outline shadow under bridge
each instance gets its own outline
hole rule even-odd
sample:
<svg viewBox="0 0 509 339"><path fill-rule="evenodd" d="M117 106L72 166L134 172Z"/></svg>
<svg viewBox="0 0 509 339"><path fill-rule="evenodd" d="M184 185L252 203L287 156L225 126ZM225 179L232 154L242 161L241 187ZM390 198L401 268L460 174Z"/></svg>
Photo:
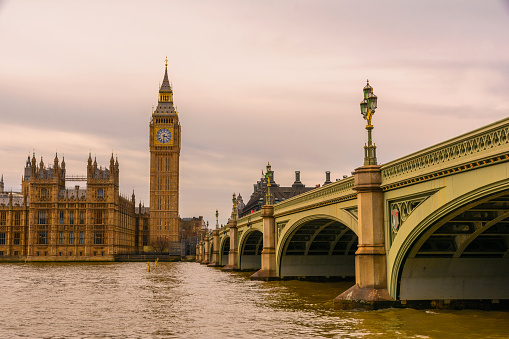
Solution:
<svg viewBox="0 0 509 339"><path fill-rule="evenodd" d="M323 277L327 278L334 277L346 278L348 277L355 278L355 253L357 249L358 241L357 235L349 228L339 221L325 218L320 218L304 222L296 226L294 230L289 232L289 236L285 238L281 239L283 248L282 248L280 260L280 277Z"/></svg>

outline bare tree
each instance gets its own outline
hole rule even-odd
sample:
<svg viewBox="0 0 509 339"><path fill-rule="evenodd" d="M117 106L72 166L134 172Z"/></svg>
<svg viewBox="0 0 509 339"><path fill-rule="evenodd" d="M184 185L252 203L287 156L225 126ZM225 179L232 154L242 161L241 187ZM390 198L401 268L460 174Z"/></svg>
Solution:
<svg viewBox="0 0 509 339"><path fill-rule="evenodd" d="M157 239L150 242L149 245L152 249L152 251L158 253L167 252L168 250L168 243L167 239L161 238L158 237Z"/></svg>

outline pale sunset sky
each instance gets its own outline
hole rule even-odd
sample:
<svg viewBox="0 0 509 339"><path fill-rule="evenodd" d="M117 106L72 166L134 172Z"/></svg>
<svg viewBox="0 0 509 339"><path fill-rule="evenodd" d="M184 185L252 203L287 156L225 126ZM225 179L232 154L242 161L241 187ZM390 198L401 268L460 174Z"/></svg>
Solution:
<svg viewBox="0 0 509 339"><path fill-rule="evenodd" d="M509 1L344 1L340 0L174 1L0 1L0 170L7 190L19 191L26 158L34 149L38 160L42 155L46 164L52 164L56 152L65 158L68 175L85 175L88 155L96 156L99 165L108 166L112 150L120 162L120 191L129 196L134 188L137 200L149 206L149 162L148 133L152 107L157 105L158 87L163 78L165 56L182 127L182 147L180 161L180 217L204 216L212 228L215 223L215 210L219 208L219 223L224 224L231 212L231 194L240 192L246 203L266 164L270 160L278 185L289 186L294 182L294 170L300 170L302 182L308 186L324 183L326 171L331 171L332 181L362 165L366 133L359 106L367 78L378 97L378 108L373 119L378 161L382 164L506 117L509 113Z"/></svg>

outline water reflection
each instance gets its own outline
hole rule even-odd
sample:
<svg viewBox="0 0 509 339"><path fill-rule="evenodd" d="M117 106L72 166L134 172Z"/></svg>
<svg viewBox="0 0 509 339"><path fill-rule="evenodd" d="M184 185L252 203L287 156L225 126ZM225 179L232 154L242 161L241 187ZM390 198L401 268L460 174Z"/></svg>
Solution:
<svg viewBox="0 0 509 339"><path fill-rule="evenodd" d="M0 287L3 297L0 307L0 338L30 337L63 338L218 338L228 337L237 338L372 338L381 336L396 338L448 338L452 337L473 338L505 338L509 332L509 312L457 311L420 311L408 309L393 309L378 311L332 311L332 299L350 286L348 282L323 283L300 281L259 282L249 280L250 273L227 273L195 263L160 263L148 273L146 263L52 263L0 264Z"/></svg>

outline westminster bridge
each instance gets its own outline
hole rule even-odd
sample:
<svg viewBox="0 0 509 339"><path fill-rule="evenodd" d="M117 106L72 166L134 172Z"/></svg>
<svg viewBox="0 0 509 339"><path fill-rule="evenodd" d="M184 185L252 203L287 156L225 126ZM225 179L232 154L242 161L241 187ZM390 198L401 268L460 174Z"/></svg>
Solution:
<svg viewBox="0 0 509 339"><path fill-rule="evenodd" d="M264 205L261 210L238 219L234 213L226 226L215 230L198 244L197 260L210 266L224 266L223 270L256 270L251 279L269 280L290 277L355 277L356 284L334 300L337 308L347 308L362 305L374 306L388 302L430 301L445 304L461 301L480 300L492 303L506 303L509 298L509 183L509 117L502 120L380 166L366 165L356 169L352 176L326 185L273 205Z"/></svg>

